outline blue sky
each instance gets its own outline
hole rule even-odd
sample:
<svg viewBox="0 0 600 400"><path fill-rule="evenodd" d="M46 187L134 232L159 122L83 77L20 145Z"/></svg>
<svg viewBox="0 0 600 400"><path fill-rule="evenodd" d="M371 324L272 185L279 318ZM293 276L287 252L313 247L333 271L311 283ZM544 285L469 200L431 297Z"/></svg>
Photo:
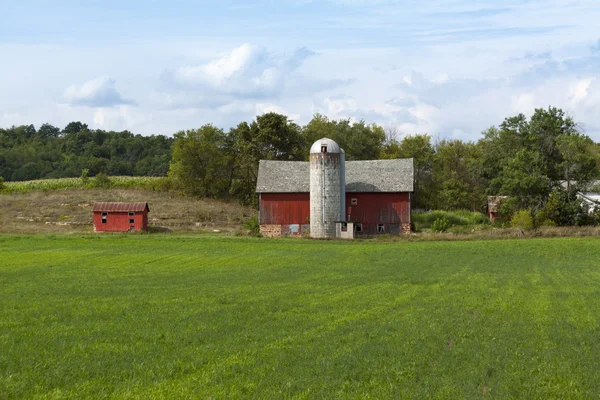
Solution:
<svg viewBox="0 0 600 400"><path fill-rule="evenodd" d="M520 112L530 115L536 107L560 106L581 123L586 133L600 142L600 3L588 0L473 1L315 0L213 1L82 1L0 0L0 126L51 123L62 127L72 120L87 122L92 128L125 129L144 134L169 134L211 122L226 129L268 111L285 113L299 123L307 123L315 113L376 123L405 134L428 133L436 137L476 140L484 129Z"/></svg>

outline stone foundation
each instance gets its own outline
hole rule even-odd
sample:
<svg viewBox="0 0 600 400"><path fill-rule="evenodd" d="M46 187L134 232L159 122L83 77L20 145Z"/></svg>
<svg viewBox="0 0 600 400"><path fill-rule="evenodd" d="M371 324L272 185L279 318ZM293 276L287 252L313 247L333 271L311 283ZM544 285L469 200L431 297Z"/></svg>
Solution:
<svg viewBox="0 0 600 400"><path fill-rule="evenodd" d="M263 237L271 238L288 237L300 237L307 236L310 231L310 224L304 224L282 225L270 224L268 225L260 225L260 232ZM364 231L360 233L355 233L354 223L348 223L346 232L341 233L341 223L338 223L338 226L336 230L336 238L351 239L357 236L374 236L378 233ZM385 232L393 235L403 234L408 235L411 233L411 223L403 223L399 225L398 224L386 226L389 232Z"/></svg>
<svg viewBox="0 0 600 400"><path fill-rule="evenodd" d="M268 225L260 225L260 232L263 237L275 238L282 237L301 237L307 235L310 231L310 224L301 224L281 225L272 224Z"/></svg>
<svg viewBox="0 0 600 400"><path fill-rule="evenodd" d="M263 237L270 237L268 238L281 237L282 232L281 225L260 225L260 232Z"/></svg>
<svg viewBox="0 0 600 400"><path fill-rule="evenodd" d="M405 223L401 224L401 232L404 234L410 235L411 233L411 224L409 223Z"/></svg>

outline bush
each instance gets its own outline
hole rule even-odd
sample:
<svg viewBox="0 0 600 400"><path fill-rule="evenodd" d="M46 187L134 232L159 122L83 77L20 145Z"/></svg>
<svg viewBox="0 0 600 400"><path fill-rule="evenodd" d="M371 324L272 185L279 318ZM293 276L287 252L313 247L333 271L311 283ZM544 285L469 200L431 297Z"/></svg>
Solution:
<svg viewBox="0 0 600 400"><path fill-rule="evenodd" d="M441 218L449 221L451 225L471 226L489 224L489 219L484 214L477 212L473 212L465 210L452 211L454 212L446 211L432 211L420 213L412 213L412 221L415 226L413 231L417 232L423 229L431 228L433 224L436 220Z"/></svg>
<svg viewBox="0 0 600 400"><path fill-rule="evenodd" d="M451 224L449 220L445 218L439 218L434 221L434 222L432 226L432 230L435 232L445 232L450 228Z"/></svg>
<svg viewBox="0 0 600 400"><path fill-rule="evenodd" d="M504 223L509 223L514 215L519 211L518 202L515 197L509 197L501 200L498 206L498 211L496 219L496 222L501 225Z"/></svg>
<svg viewBox="0 0 600 400"><path fill-rule="evenodd" d="M520 210L514 214L511 220L511 226L517 228L524 230L530 230L534 228L534 224L533 219L530 212L526 210Z"/></svg>
<svg viewBox="0 0 600 400"><path fill-rule="evenodd" d="M0 191L4 190L5 188L5 181L3 177L1 175L0 178Z"/></svg>
<svg viewBox="0 0 600 400"><path fill-rule="evenodd" d="M107 174L102 173L100 173L96 175L94 183L94 186L100 188L110 188L112 184L110 179Z"/></svg>
<svg viewBox="0 0 600 400"><path fill-rule="evenodd" d="M259 237L261 236L260 231L260 227L259 223L258 218L257 216L252 216L254 217L249 218L243 225L244 228L249 230L251 232L249 232L251 236Z"/></svg>
<svg viewBox="0 0 600 400"><path fill-rule="evenodd" d="M593 219L588 212L588 206L578 197L576 192L571 190L555 190L550 195L543 210L542 210L547 219L552 220L556 226L580 226L589 224L593 224Z"/></svg>

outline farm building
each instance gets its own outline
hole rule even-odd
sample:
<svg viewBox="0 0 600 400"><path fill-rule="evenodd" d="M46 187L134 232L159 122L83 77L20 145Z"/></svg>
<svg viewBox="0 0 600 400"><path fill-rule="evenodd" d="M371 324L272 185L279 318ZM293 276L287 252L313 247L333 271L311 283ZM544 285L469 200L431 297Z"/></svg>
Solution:
<svg viewBox="0 0 600 400"><path fill-rule="evenodd" d="M411 195L414 185L413 159L378 160L368 161L345 161L344 151L332 140L325 138L317 141L312 147L309 162L260 161L256 191L260 197L259 223L262 235L270 237L310 235L315 238L350 238L363 235L410 233L411 215Z"/></svg>
<svg viewBox="0 0 600 400"><path fill-rule="evenodd" d="M493 223L496 219L498 217L499 207L502 200L507 198L507 196L488 196L487 201L488 199L488 204L487 208L488 216L489 220Z"/></svg>
<svg viewBox="0 0 600 400"><path fill-rule="evenodd" d="M93 206L93 211L94 231L99 232L121 232L147 230L148 224L148 213L150 210L147 202L128 203L118 202L96 202Z"/></svg>

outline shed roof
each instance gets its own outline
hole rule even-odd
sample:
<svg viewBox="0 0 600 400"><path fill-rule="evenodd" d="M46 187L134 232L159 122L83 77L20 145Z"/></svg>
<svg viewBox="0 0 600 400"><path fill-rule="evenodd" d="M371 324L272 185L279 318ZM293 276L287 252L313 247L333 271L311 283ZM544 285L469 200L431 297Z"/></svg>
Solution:
<svg viewBox="0 0 600 400"><path fill-rule="evenodd" d="M130 203L120 202L95 202L93 206L93 212L137 212L150 211L149 207L147 202L134 202Z"/></svg>
<svg viewBox="0 0 600 400"><path fill-rule="evenodd" d="M362 161L349 161L345 163L346 169L346 192L412 192L414 188L414 177L413 158L405 159ZM256 192L261 193L301 193L310 191L309 162L272 161L260 160L259 167Z"/></svg>

